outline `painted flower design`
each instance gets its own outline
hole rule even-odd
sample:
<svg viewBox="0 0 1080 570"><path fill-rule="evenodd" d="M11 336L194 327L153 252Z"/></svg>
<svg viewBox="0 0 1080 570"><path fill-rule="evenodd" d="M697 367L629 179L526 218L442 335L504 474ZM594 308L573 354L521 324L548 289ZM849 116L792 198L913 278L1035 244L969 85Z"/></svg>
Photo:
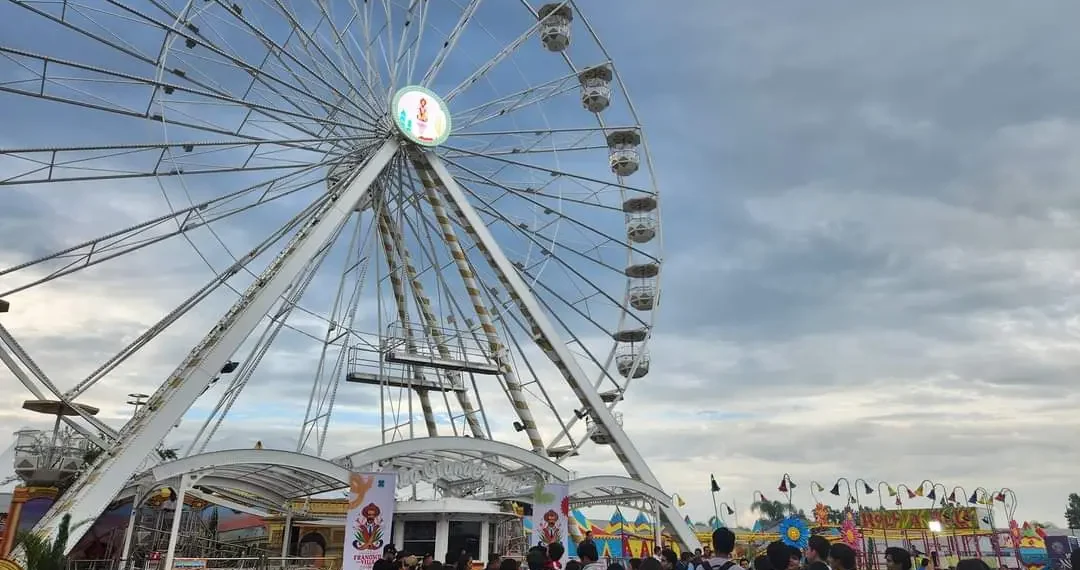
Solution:
<svg viewBox="0 0 1080 570"><path fill-rule="evenodd" d="M856 551L861 551L862 547L862 535L852 518L846 518L843 522L840 529L840 540Z"/></svg>
<svg viewBox="0 0 1080 570"><path fill-rule="evenodd" d="M829 525L829 510L827 506L821 503L817 503L814 509L815 524L820 527L824 527Z"/></svg>
<svg viewBox="0 0 1080 570"><path fill-rule="evenodd" d="M807 546L810 534L806 521L799 517L795 516L789 516L780 522L779 527L779 532L782 541L786 544L802 549Z"/></svg>

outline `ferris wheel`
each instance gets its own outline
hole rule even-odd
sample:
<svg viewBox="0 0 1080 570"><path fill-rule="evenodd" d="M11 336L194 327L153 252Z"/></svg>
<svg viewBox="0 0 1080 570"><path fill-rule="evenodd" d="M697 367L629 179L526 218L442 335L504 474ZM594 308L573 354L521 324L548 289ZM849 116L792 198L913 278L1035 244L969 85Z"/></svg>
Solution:
<svg viewBox="0 0 1080 570"><path fill-rule="evenodd" d="M0 298L9 312L0 321L0 356L33 396L64 408L57 416L104 450L38 526L53 533L63 512L77 521L93 519L164 444L187 456L218 448L243 418L261 417L266 439L318 457L335 454L342 439L369 445L434 435L506 440L560 463L610 448L632 476L661 487L624 431L617 407L631 386L650 372L648 345L658 306L661 251L658 192L644 134L614 61L575 2L555 3L405 0L99 0L50 2L11 0L0 13L0 185L11 200L46 200L76 240L40 236L29 254L0 250ZM114 351L69 382L52 381L27 347L41 344L20 334L57 291L74 292L81 282L98 291L114 285L119 305L125 290L159 294L164 309L137 332L115 340ZM115 429L86 410L103 386L125 383L150 393L123 428ZM664 513L670 524L683 523L675 511Z"/></svg>

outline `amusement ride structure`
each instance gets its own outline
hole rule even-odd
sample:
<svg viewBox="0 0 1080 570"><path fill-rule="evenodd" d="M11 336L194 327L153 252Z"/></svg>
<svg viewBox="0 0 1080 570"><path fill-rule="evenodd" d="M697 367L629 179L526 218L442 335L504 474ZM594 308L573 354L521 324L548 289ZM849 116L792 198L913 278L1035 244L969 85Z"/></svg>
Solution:
<svg viewBox="0 0 1080 570"><path fill-rule="evenodd" d="M109 506L126 499L138 507L163 491L179 504L192 496L263 516L311 520L306 502L347 487L349 470L398 471L398 502L456 501L454 508L520 499L541 481L565 481L576 505L616 504L656 514L682 543L696 548L697 540L622 427L618 406L632 384L650 372L649 344L660 292L661 246L658 192L646 139L617 67L576 2L385 0L123 0L41 2L13 0L0 8L4 37L0 42L0 181L10 201L69 191L86 203L115 191L117 211L64 229L95 232L58 245L52 236L25 236L33 248L0 247L0 359L33 398L24 407L56 417L53 431L20 431L14 452L20 478L64 488L35 529L54 534L64 514L72 515L72 545ZM48 360L33 357L46 343L20 329L41 331L51 295L83 282L97 289L145 278L141 293L172 305L158 315L139 314L144 330L100 339L87 361L111 344L116 354L98 359L74 382L59 382ZM571 469L614 456L629 476L577 477ZM99 400L108 388L132 393L134 413L121 427L119 407ZM247 420L276 434L293 424L292 436L233 437ZM161 358L184 345L174 370L157 373ZM181 516L170 527L169 556L174 556ZM123 555L139 539L128 529Z"/></svg>

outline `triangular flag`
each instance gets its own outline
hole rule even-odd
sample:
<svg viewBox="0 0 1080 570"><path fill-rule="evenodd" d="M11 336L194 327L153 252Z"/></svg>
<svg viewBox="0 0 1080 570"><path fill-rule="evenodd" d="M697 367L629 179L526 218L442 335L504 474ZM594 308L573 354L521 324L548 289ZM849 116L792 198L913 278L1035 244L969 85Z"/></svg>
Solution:
<svg viewBox="0 0 1080 570"><path fill-rule="evenodd" d="M710 475L711 492L716 493L720 491L720 487L715 479L715 475Z"/></svg>
<svg viewBox="0 0 1080 570"><path fill-rule="evenodd" d="M768 502L768 501L764 495L762 493L758 492L758 494L762 503L764 503Z"/></svg>
<svg viewBox="0 0 1080 570"><path fill-rule="evenodd" d="M971 494L972 495L968 498L968 502L971 504L977 504L978 502L978 492L976 491Z"/></svg>
<svg viewBox="0 0 1080 570"><path fill-rule="evenodd" d="M898 495L895 500L895 505L899 507L900 506L902 506L902 502L900 497Z"/></svg>
<svg viewBox="0 0 1080 570"><path fill-rule="evenodd" d="M812 485L813 489L817 492L822 492L824 491L824 487L819 483L815 481L812 481Z"/></svg>
<svg viewBox="0 0 1080 570"><path fill-rule="evenodd" d="M957 500L955 490L953 490L948 497L948 501L953 503L957 502Z"/></svg>
<svg viewBox="0 0 1080 570"><path fill-rule="evenodd" d="M897 496L897 492L895 488L890 485L887 485L887 489L889 496L893 497Z"/></svg>
<svg viewBox="0 0 1080 570"><path fill-rule="evenodd" d="M727 506L725 505L726 510L726 514L730 516L735 514L734 510L729 506Z"/></svg>
<svg viewBox="0 0 1080 570"><path fill-rule="evenodd" d="M913 499L917 497L916 493L909 489L907 489L906 488L909 499Z"/></svg>
<svg viewBox="0 0 1080 570"><path fill-rule="evenodd" d="M838 480L830 490L830 494L837 496L840 496L840 491L839 482Z"/></svg>
<svg viewBox="0 0 1080 570"><path fill-rule="evenodd" d="M1006 498L1005 494L1003 492L999 492L994 498L995 500L1000 502L1004 502Z"/></svg>
<svg viewBox="0 0 1080 570"><path fill-rule="evenodd" d="M920 497L924 496L924 492L922 486L919 486L915 491L914 495Z"/></svg>
<svg viewBox="0 0 1080 570"><path fill-rule="evenodd" d="M686 503L685 502L681 496L682 495L675 495L677 499L676 503L679 508L684 507Z"/></svg>
<svg viewBox="0 0 1080 570"><path fill-rule="evenodd" d="M933 487L928 494L927 493L926 497L933 501L936 500L936 491Z"/></svg>
<svg viewBox="0 0 1080 570"><path fill-rule="evenodd" d="M874 490L868 483L864 481L864 492L869 495L869 494L873 494Z"/></svg>
<svg viewBox="0 0 1080 570"><path fill-rule="evenodd" d="M788 493L788 488L787 479L786 477L781 480L781 481L778 487L778 491L782 493Z"/></svg>

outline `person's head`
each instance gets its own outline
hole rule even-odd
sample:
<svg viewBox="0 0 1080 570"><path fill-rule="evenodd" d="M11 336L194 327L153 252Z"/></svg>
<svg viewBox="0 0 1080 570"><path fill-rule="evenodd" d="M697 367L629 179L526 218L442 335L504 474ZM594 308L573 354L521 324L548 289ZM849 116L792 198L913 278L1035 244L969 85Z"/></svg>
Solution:
<svg viewBox="0 0 1080 570"><path fill-rule="evenodd" d="M800 549L792 545L788 545L789 551L789 559L788 570L797 570L801 565L803 554Z"/></svg>
<svg viewBox="0 0 1080 570"><path fill-rule="evenodd" d="M753 565L753 570L772 570L772 568L767 555L766 554L762 554L754 558Z"/></svg>
<svg viewBox="0 0 1080 570"><path fill-rule="evenodd" d="M457 570L471 570L472 566L472 559L470 555L466 553L461 553L458 558L455 568Z"/></svg>
<svg viewBox="0 0 1080 570"><path fill-rule="evenodd" d="M739 561L739 566L745 569L749 568L749 563L748 559L744 558L740 558Z"/></svg>
<svg viewBox="0 0 1080 570"><path fill-rule="evenodd" d="M673 570L677 565L679 561L678 557L674 551L670 549L663 549L661 552L661 563L664 570Z"/></svg>
<svg viewBox="0 0 1080 570"><path fill-rule="evenodd" d="M779 540L774 541L767 545L766 550L766 555L768 559L771 570L787 570L790 560L790 550L786 544Z"/></svg>
<svg viewBox="0 0 1080 570"><path fill-rule="evenodd" d="M519 570L520 566L519 562L515 559L511 558L505 558L500 561L498 566L499 570Z"/></svg>
<svg viewBox="0 0 1080 570"><path fill-rule="evenodd" d="M642 559L641 563L640 570L662 570L662 567L660 561L652 557Z"/></svg>
<svg viewBox="0 0 1080 570"><path fill-rule="evenodd" d="M418 566L419 562L419 558L414 555L408 555L404 557L404 566L407 568L414 568Z"/></svg>
<svg viewBox="0 0 1080 570"><path fill-rule="evenodd" d="M958 562L956 566L956 570L991 570L987 563L980 559L963 559ZM1077 558L1076 551L1073 551L1070 556L1074 560Z"/></svg>
<svg viewBox="0 0 1080 570"><path fill-rule="evenodd" d="M694 551L694 556L697 557L701 557L702 555L702 549L700 548L696 548Z"/></svg>
<svg viewBox="0 0 1080 570"><path fill-rule="evenodd" d="M707 544L703 546L703 557L707 558L711 558L713 554L712 550L711 545Z"/></svg>
<svg viewBox="0 0 1080 570"><path fill-rule="evenodd" d="M599 557L595 543L587 542L579 546L577 554L580 560L584 563L592 563L597 561ZM560 549L563 547L559 544ZM554 542L551 546L555 546Z"/></svg>
<svg viewBox="0 0 1080 570"><path fill-rule="evenodd" d="M824 537L819 535L812 535L809 539L807 548L805 554L807 561L812 563L818 561L824 562L827 560L830 544L828 540Z"/></svg>
<svg viewBox="0 0 1080 570"><path fill-rule="evenodd" d="M912 558L910 552L900 547L888 547L885 551L886 570L912 570Z"/></svg>
<svg viewBox="0 0 1080 570"><path fill-rule="evenodd" d="M832 570L856 570L856 558L854 550L846 544L842 543L835 543L830 546L828 559L828 563Z"/></svg>
<svg viewBox="0 0 1080 570"><path fill-rule="evenodd" d="M488 558L488 564L490 565L499 563L500 559L502 558L500 554L496 553L489 553Z"/></svg>
<svg viewBox="0 0 1080 570"><path fill-rule="evenodd" d="M389 544L384 547L383 554L383 558L387 560L395 560L397 553L397 549L393 544Z"/></svg>
<svg viewBox="0 0 1080 570"><path fill-rule="evenodd" d="M444 566L442 562L433 559L428 567L431 570L443 570Z"/></svg>
<svg viewBox="0 0 1080 570"><path fill-rule="evenodd" d="M546 549L539 547L535 547L530 549L526 557L526 563L529 569L530 570L543 570L548 560Z"/></svg>
<svg viewBox="0 0 1080 570"><path fill-rule="evenodd" d="M434 562L434 558L432 554L426 552L422 559L422 567L429 567Z"/></svg>
<svg viewBox="0 0 1080 570"><path fill-rule="evenodd" d="M586 530L584 536L585 540L591 540L592 538L592 534L591 530Z"/></svg>
<svg viewBox="0 0 1080 570"><path fill-rule="evenodd" d="M566 563L565 570L581 570L582 566L581 562L575 560L571 560Z"/></svg>
<svg viewBox="0 0 1080 570"><path fill-rule="evenodd" d="M735 546L735 533L724 526L713 531L712 536L712 546L717 555L722 556L730 556Z"/></svg>
<svg viewBox="0 0 1080 570"><path fill-rule="evenodd" d="M552 542L547 547L547 553L549 560L558 561L562 559L565 552L565 548L561 542ZM594 562L597 558L593 558ZM580 547L579 549L579 556L580 554Z"/></svg>
<svg viewBox="0 0 1080 570"><path fill-rule="evenodd" d="M629 564L630 570L639 570L641 566L642 562L642 558L630 558L628 562Z"/></svg>

